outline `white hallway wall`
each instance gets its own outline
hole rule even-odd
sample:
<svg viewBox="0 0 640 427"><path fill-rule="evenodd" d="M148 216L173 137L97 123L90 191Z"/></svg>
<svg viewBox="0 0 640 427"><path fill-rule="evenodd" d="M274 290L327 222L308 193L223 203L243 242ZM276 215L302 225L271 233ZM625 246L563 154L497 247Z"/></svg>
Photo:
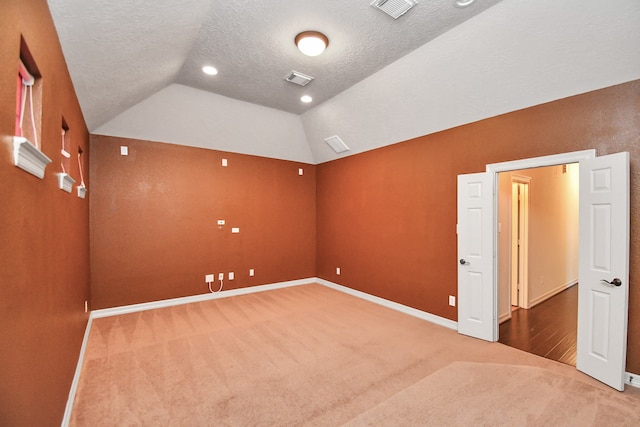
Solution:
<svg viewBox="0 0 640 427"><path fill-rule="evenodd" d="M640 79L640 0L520 0L502 2L409 54L351 88L300 116L242 102L178 85L172 85L126 111L92 133L173 143L310 163L322 163L339 157L324 142L324 138L337 133L351 149L347 156L516 110L634 80Z"/></svg>

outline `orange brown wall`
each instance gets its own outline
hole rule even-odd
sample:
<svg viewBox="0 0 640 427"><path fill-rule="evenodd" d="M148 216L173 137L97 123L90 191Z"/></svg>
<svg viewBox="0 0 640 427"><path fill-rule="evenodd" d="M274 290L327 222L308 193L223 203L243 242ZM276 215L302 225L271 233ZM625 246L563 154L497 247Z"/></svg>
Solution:
<svg viewBox="0 0 640 427"><path fill-rule="evenodd" d="M85 177L88 171L89 137L68 72L51 16L45 0L1 0L0 5L0 315L0 425L12 426L25 425L40 426L59 425L62 420L88 317L84 310L84 301L90 299L89 274L89 200L77 198L74 186L72 195L58 189L56 172L61 172L60 157L62 117L69 127L72 155L82 148L85 159ZM42 77L42 114L40 138L42 150L53 162L47 166L44 179L37 178L13 165L12 137L14 133L17 66L21 51L21 35L25 41ZM80 183L79 168L73 155L69 173Z"/></svg>
<svg viewBox="0 0 640 427"><path fill-rule="evenodd" d="M224 290L315 277L316 220L315 215L315 167L306 164L162 143L93 135L91 139L92 162L91 171L93 194L91 201L91 258L92 308L103 308L208 293L204 275L224 273ZM127 146L128 155L122 156L120 146ZM228 272L234 272L235 280L228 280ZM220 283L216 280L211 289L216 290ZM217 220L224 220L226 225L218 226ZM249 269L254 269L255 276L249 276ZM232 228L239 228L239 233L232 233ZM221 166L224 158L228 166Z"/></svg>
<svg viewBox="0 0 640 427"><path fill-rule="evenodd" d="M640 213L640 80L499 116L317 166L317 222L318 226L317 271L319 277L365 292L398 302L452 320L457 320L457 308L448 306L448 295L457 295L456 175L484 171L487 164L594 148L599 156L629 150L631 161L631 226L629 331L627 368L629 372L640 373L640 333L636 327L640 320L640 273ZM336 267L341 267L341 276L336 275Z"/></svg>

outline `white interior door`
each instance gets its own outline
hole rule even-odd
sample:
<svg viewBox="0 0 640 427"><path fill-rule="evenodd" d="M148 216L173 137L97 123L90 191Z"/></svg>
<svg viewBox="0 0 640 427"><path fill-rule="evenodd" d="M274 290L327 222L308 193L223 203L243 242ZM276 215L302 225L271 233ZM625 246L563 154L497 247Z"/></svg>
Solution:
<svg viewBox="0 0 640 427"><path fill-rule="evenodd" d="M493 189L493 175L489 173L479 173L458 176L458 314L458 333L490 341L497 341L496 300L493 283L494 246Z"/></svg>
<svg viewBox="0 0 640 427"><path fill-rule="evenodd" d="M629 274L629 154L625 152L580 161L579 240L579 282L577 360L578 369L618 390L623 390L626 356Z"/></svg>

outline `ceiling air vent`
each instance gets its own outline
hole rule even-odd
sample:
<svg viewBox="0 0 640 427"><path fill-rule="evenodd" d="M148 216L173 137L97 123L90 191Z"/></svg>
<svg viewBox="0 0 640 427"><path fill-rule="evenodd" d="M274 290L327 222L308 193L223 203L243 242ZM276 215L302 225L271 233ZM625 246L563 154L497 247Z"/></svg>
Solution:
<svg viewBox="0 0 640 427"><path fill-rule="evenodd" d="M335 135L325 139L325 142L337 153L341 153L350 150L348 146L336 135Z"/></svg>
<svg viewBox="0 0 640 427"><path fill-rule="evenodd" d="M393 18L396 19L403 15L414 6L419 2L416 0L374 0L370 5L384 12Z"/></svg>
<svg viewBox="0 0 640 427"><path fill-rule="evenodd" d="M285 78L286 81L297 84L301 86L305 86L311 82L314 78L312 77L296 71L291 71Z"/></svg>

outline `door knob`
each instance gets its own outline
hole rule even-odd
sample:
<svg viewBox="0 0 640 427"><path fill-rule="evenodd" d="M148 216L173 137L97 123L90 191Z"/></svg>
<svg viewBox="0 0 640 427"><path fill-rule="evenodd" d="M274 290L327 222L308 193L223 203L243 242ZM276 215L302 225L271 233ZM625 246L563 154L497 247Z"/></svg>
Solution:
<svg viewBox="0 0 640 427"><path fill-rule="evenodd" d="M459 261L461 265L469 265L470 263L471 262L464 260L466 259L460 259Z"/></svg>
<svg viewBox="0 0 640 427"><path fill-rule="evenodd" d="M621 286L622 283L620 279L619 278L615 278L610 282L604 279L603 279L600 281L608 284L611 285L618 287Z"/></svg>

